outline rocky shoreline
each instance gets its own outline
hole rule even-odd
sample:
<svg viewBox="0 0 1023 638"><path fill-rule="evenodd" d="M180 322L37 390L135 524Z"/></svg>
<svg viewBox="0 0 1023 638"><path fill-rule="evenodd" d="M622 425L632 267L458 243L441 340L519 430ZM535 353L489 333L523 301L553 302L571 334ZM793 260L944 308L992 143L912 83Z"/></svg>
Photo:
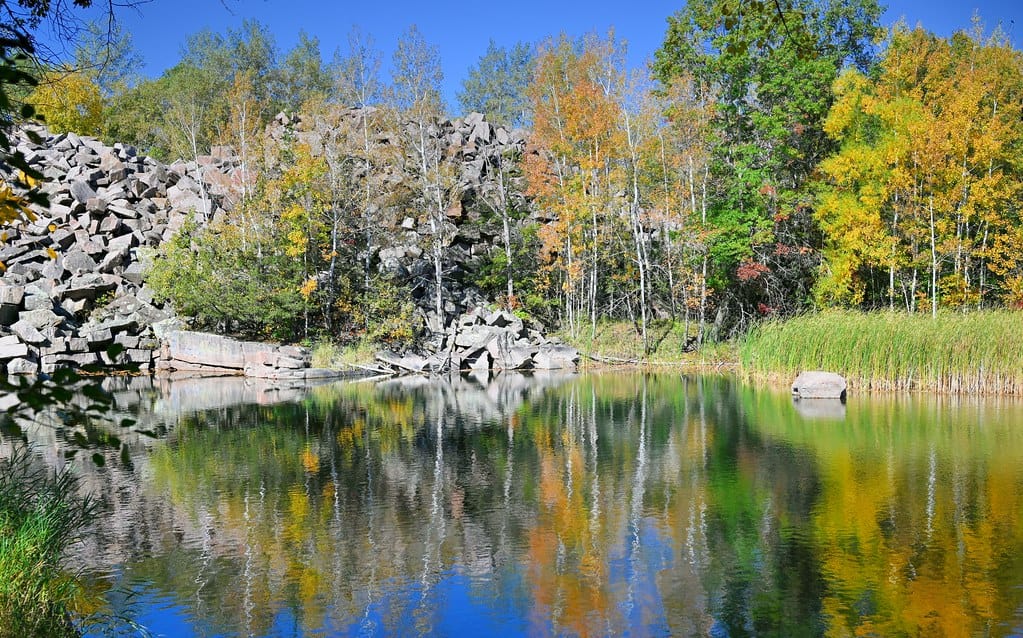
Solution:
<svg viewBox="0 0 1023 638"><path fill-rule="evenodd" d="M124 144L106 145L98 140L69 133L52 135L42 128L34 128L39 144L23 131L12 132L16 148L45 179L40 188L49 197L49 207L32 206L33 219L5 228L0 255L0 372L11 374L49 374L59 368L105 365L132 366L142 371L238 374L271 379L326 375L309 368L310 354L302 348L238 342L227 338L190 332L170 308L158 301L144 279L147 255L188 223L203 225L232 209L243 177L239 160L225 147L191 162L161 163ZM418 307L430 336L422 353L382 353L378 361L393 373L432 373L461 370L575 369L579 355L572 348L548 341L536 326L529 326L511 313L483 310L488 301L460 277L450 277L443 291L444 317L434 316L431 290L420 290ZM497 156L512 147L522 149L522 135L492 126L478 114L439 125L436 135L448 146L447 154L461 159L460 198L448 215L446 258L455 272L470 272L482 251L492 248L499 230L473 220L472 199L493 186L487 172ZM412 276L431 267L420 245L432 240L420 222L407 217L398 231L369 249L379 270ZM266 133L272 140L297 123L281 115ZM300 135L315 149L318 133L315 126ZM243 353L243 357L223 358L226 352ZM202 340L208 351L194 347Z"/></svg>

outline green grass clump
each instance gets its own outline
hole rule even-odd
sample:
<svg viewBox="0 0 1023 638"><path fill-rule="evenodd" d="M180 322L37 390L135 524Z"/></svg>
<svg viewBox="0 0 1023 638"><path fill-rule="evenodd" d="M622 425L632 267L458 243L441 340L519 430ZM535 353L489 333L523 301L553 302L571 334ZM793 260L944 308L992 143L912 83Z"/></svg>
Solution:
<svg viewBox="0 0 1023 638"><path fill-rule="evenodd" d="M740 342L739 355L743 370L757 376L793 376L804 370L828 370L844 375L853 387L886 390L905 390L914 389L956 394L1023 394L1023 313L1005 310L964 313L945 312L936 316L890 312L824 311L787 320L765 323L752 331Z"/></svg>
<svg viewBox="0 0 1023 638"><path fill-rule="evenodd" d="M78 636L73 613L82 593L76 578L62 569L61 561L66 548L74 542L95 511L94 500L78 497L76 478L67 471L53 473L34 467L26 447L18 447L9 457L0 460L0 638L32 636L47 637Z"/></svg>
<svg viewBox="0 0 1023 638"><path fill-rule="evenodd" d="M376 353L387 346L377 343L366 338L364 338L356 342L345 347L339 354L336 361L336 366L343 369L361 365L370 365L374 362Z"/></svg>
<svg viewBox="0 0 1023 638"><path fill-rule="evenodd" d="M314 344L311 351L311 366L315 368L335 368L341 353L341 349L337 344L327 341L322 341Z"/></svg>
<svg viewBox="0 0 1023 638"><path fill-rule="evenodd" d="M589 324L582 326L574 337L565 330L558 332L555 336L585 354L612 362L617 359L642 363L716 365L735 360L734 345L729 343L705 343L696 351L686 352L688 343L695 334L697 327L695 323L689 324L690 332L686 334L684 321L654 320L648 327L648 340L651 350L648 354L644 352L642 337L634 323L627 321L598 321L595 332L591 333Z"/></svg>

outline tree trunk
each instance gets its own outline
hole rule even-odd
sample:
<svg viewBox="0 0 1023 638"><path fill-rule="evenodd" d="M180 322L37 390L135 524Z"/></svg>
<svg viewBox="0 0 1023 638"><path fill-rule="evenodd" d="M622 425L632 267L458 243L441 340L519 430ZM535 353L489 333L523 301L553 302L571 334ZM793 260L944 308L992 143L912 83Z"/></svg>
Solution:
<svg viewBox="0 0 1023 638"><path fill-rule="evenodd" d="M933 195L929 200L929 218L931 261L931 303L932 317L936 317L938 305L937 272L938 264L936 248L936 236L933 206Z"/></svg>

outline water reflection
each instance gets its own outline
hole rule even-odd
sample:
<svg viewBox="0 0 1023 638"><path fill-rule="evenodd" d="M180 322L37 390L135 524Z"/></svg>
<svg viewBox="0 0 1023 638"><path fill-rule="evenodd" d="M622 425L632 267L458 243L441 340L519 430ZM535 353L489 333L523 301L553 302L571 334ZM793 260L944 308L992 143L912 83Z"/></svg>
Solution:
<svg viewBox="0 0 1023 638"><path fill-rule="evenodd" d="M239 388L120 388L121 409L142 415L140 429L162 428L158 437L124 437L133 450L131 467L110 460L105 468L86 468L91 486L101 488L113 511L84 550L101 582L137 592L131 608L143 624L168 635L594 635L761 636L1004 636L1023 632L1023 405L1014 402L851 398L842 415L799 412L786 394L760 390L718 378L608 374L576 377L425 380L327 385L283 395Z"/></svg>

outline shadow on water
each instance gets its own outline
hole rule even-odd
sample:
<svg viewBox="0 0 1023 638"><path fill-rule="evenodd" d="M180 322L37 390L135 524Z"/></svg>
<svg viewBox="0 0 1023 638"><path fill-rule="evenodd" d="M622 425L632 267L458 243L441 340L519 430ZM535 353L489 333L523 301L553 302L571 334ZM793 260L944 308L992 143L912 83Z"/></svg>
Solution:
<svg viewBox="0 0 1023 638"><path fill-rule="evenodd" d="M137 417L139 425L118 435L130 456L109 449L104 467L80 467L87 487L102 495L108 513L79 552L115 610L129 608L143 625L166 635L581 635L776 636L863 635L904 636L1011 635L1023 626L1023 405L1014 402L852 398L840 411L795 406L788 396L715 377L599 373L585 376L411 379L284 388L234 378L157 384L145 379L109 381L120 411ZM59 464L66 444L52 428L33 430L45 462Z"/></svg>

